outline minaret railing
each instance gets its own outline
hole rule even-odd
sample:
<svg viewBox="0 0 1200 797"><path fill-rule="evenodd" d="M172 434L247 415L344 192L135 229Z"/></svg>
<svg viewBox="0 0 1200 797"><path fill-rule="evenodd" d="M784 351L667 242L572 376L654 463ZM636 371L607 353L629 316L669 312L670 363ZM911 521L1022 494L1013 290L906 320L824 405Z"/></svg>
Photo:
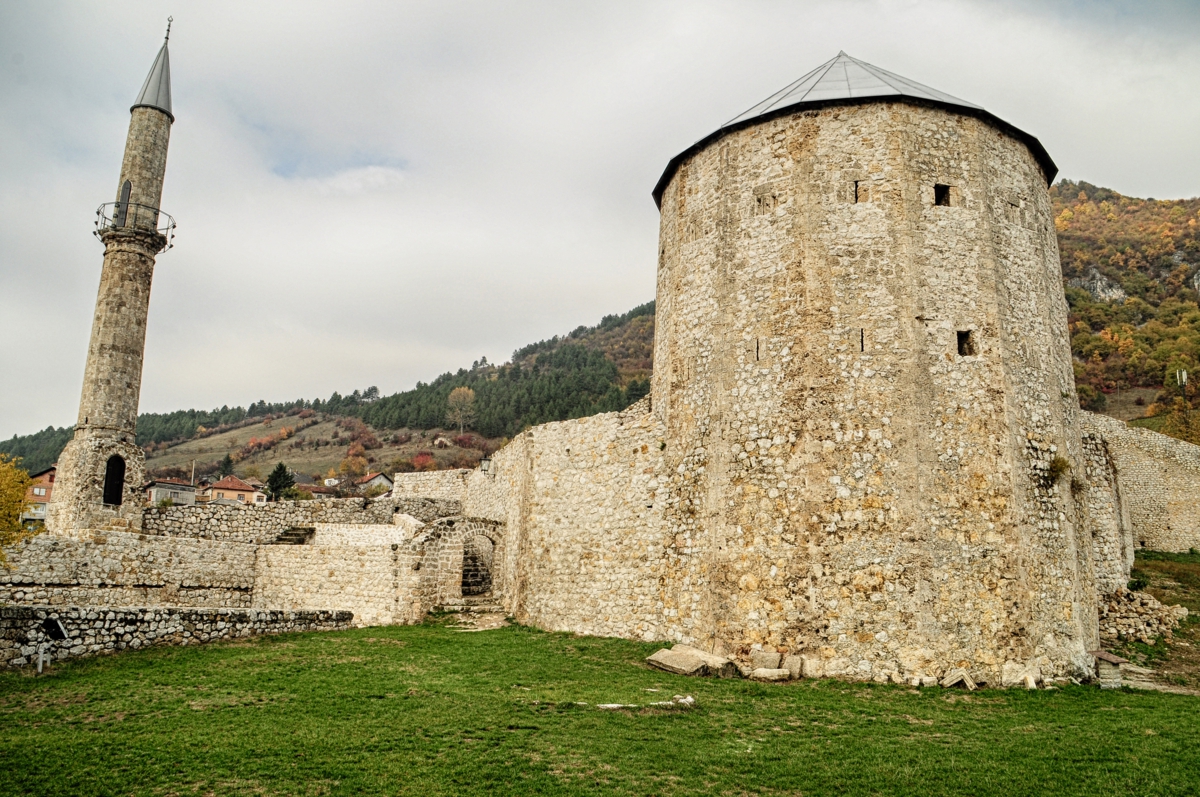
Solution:
<svg viewBox="0 0 1200 797"><path fill-rule="evenodd" d="M113 202L103 204L97 209L94 234L99 238L104 231L122 229L138 230L157 233L167 239L167 244L164 250L172 248L176 223L172 216L163 212L159 209L131 202Z"/></svg>

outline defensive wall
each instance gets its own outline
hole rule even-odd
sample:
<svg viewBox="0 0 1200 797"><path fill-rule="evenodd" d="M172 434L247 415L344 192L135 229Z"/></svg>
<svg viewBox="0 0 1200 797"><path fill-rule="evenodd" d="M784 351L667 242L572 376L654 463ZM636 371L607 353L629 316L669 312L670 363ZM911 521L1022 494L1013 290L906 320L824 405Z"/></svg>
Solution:
<svg viewBox="0 0 1200 797"><path fill-rule="evenodd" d="M47 662L153 646L194 644L260 634L340 629L350 627L353 615L349 612L314 611L304 612L182 608L178 607L62 608L45 606L0 606L0 667L18 667L36 664L40 648ZM46 620L58 620L66 638L56 639L47 628Z"/></svg>
<svg viewBox="0 0 1200 797"><path fill-rule="evenodd" d="M1185 552L1200 545L1200 447L1146 429L1131 427L1121 421L1098 414L1082 413L1085 428L1104 439L1115 468L1124 510L1128 516L1132 537L1137 547L1173 552Z"/></svg>

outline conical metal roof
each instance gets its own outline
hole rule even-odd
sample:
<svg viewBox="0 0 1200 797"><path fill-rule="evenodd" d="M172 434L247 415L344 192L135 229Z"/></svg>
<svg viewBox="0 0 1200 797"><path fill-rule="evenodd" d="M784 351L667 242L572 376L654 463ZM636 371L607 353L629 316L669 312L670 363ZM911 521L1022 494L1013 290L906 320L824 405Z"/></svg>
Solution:
<svg viewBox="0 0 1200 797"><path fill-rule="evenodd" d="M173 123L174 119L172 110L168 42L164 41L141 90L131 110L140 107L151 107L166 113Z"/></svg>
<svg viewBox="0 0 1200 797"><path fill-rule="evenodd" d="M653 194L656 203L661 204L661 197L680 163L707 145L732 132L768 119L802 110L830 105L856 104L877 101L896 101L938 106L980 118L1024 142L1041 166L1050 185L1058 169L1044 148L1036 138L1001 120L979 106L853 58L840 51L838 55L734 118L672 159L654 189Z"/></svg>

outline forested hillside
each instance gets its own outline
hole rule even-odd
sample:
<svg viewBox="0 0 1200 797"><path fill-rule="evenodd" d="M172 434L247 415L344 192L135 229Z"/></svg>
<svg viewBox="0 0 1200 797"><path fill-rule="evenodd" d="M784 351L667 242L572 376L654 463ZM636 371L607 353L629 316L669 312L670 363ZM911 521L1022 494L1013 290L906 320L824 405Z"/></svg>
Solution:
<svg viewBox="0 0 1200 797"><path fill-rule="evenodd" d="M1200 356L1200 201L1137 199L1086 183L1063 180L1050 189L1069 310L1070 335L1081 402L1085 408L1104 411L1114 393L1142 387L1146 413L1158 417L1147 425L1200 443L1200 419L1192 425L1190 413L1171 403L1178 394L1175 371L1196 369ZM655 303L650 302L621 315L605 316L598 325L521 347L504 366L483 360L391 396L381 397L375 387L320 399L216 409L140 415L137 442L153 449L258 423L264 418L310 410L334 417L358 417L377 430L445 428L448 395L456 387L470 387L475 393L474 431L488 438L511 437L530 425L622 409L648 392L652 361ZM0 452L21 456L31 472L53 463L73 431L68 426L0 442Z"/></svg>
<svg viewBox="0 0 1200 797"><path fill-rule="evenodd" d="M1071 346L1076 358L1076 380L1084 408L1103 409L1109 393L1130 387L1175 388L1175 372L1179 369L1193 370L1200 359L1200 277L1200 199L1182 200L1136 199L1082 182L1061 181L1051 191L1070 315Z"/></svg>

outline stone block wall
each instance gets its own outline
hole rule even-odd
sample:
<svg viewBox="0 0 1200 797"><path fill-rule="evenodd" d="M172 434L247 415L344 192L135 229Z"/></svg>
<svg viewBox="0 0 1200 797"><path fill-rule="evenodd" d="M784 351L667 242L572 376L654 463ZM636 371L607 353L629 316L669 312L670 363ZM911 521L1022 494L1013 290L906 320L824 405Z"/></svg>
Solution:
<svg viewBox="0 0 1200 797"><path fill-rule="evenodd" d="M0 569L0 603L104 607L166 605L200 607L249 608L255 577L255 546L202 540L162 538L123 532L96 532L71 539L42 533L6 550L11 569Z"/></svg>
<svg viewBox="0 0 1200 797"><path fill-rule="evenodd" d="M1101 597L1126 588L1134 560L1135 545L1129 512L1118 485L1117 469L1105 438L1093 432L1087 432L1082 437L1083 466L1073 478L1077 498L1085 504L1082 514L1087 520L1087 527L1091 534L1097 591ZM1083 476L1083 485L1076 480Z"/></svg>
<svg viewBox="0 0 1200 797"><path fill-rule="evenodd" d="M255 570L253 608L293 610L348 610L353 612L355 625L374 625L410 622L421 618L409 615L408 608L412 601L411 588L398 584L398 571L413 555L401 544L375 545L309 545L259 546Z"/></svg>
<svg viewBox="0 0 1200 797"><path fill-rule="evenodd" d="M1200 460L1200 447L1145 429L1135 428L1111 417L1083 412L1082 421L1086 429L1104 439L1115 466L1123 508L1128 514L1133 539L1138 547L1171 552L1185 552L1194 547L1200 548Z"/></svg>
<svg viewBox="0 0 1200 797"><path fill-rule="evenodd" d="M314 526L319 523L332 524L390 524L396 513L410 514L423 522L461 513L461 503L433 496L422 499L408 497L397 500L356 498L303 501L286 501L261 505L220 505L210 504L144 509L142 521L143 534L206 539L247 543L270 544L289 528Z"/></svg>
<svg viewBox="0 0 1200 797"><path fill-rule="evenodd" d="M467 481L472 471L468 469L454 469L430 472L396 473L392 492L394 497L419 497L463 502L465 500Z"/></svg>
<svg viewBox="0 0 1200 797"><path fill-rule="evenodd" d="M44 643L48 662L153 646L193 644L260 634L340 629L350 627L352 615L344 611L251 611L231 609L208 609L127 607L106 609L92 607L0 606L0 667L16 667L36 665L39 647ZM61 641L52 641L41 625L48 618L59 619L69 638Z"/></svg>

